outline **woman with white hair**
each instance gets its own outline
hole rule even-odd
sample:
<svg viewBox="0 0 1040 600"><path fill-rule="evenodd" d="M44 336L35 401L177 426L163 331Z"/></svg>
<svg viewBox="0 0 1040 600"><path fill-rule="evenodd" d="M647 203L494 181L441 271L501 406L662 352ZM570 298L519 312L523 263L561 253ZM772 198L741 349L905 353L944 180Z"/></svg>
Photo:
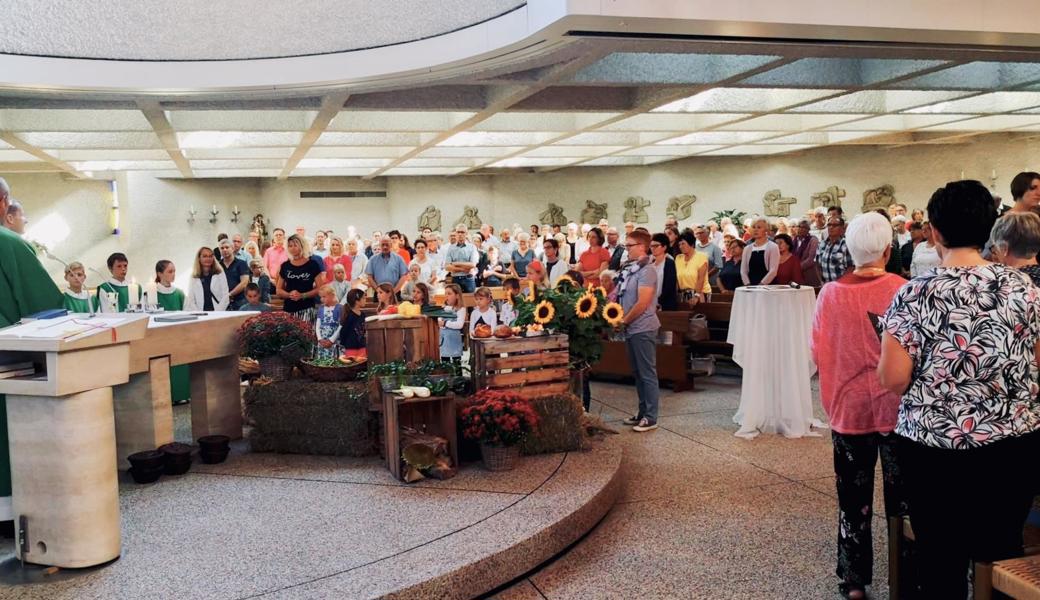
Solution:
<svg viewBox="0 0 1040 600"><path fill-rule="evenodd" d="M817 299L810 343L813 358L818 367L822 405L830 420L839 507L837 570L842 594L849 598L864 598L865 587L872 582L873 556L871 528L875 467L880 454L884 483L885 510L888 516L906 514L900 476L896 461L896 436L892 435L897 419L901 397L881 387L876 371L881 351L880 337L873 320L885 313L896 293L906 281L897 275L887 273L885 267L891 253L892 228L881 214L870 212L855 217L847 228L846 241L856 268L840 278L823 286Z"/></svg>
<svg viewBox="0 0 1040 600"><path fill-rule="evenodd" d="M750 221L750 240L743 252L741 267L741 276L745 285L769 285L775 277L779 268L780 254L778 246L769 239L770 227L767 219L763 217L758 217Z"/></svg>
<svg viewBox="0 0 1040 600"><path fill-rule="evenodd" d="M997 220L990 234L991 255L995 261L1018 270L1028 275L1035 286L1040 287L1040 265L1037 260L1037 255L1040 250L1040 217L1032 212L1009 212Z"/></svg>
<svg viewBox="0 0 1040 600"><path fill-rule="evenodd" d="M512 260L509 266L509 269L512 275L519 278L523 278L527 276L527 267L535 258L535 252L530 246L530 236L527 232L522 232L517 236L518 244L518 248L512 251Z"/></svg>

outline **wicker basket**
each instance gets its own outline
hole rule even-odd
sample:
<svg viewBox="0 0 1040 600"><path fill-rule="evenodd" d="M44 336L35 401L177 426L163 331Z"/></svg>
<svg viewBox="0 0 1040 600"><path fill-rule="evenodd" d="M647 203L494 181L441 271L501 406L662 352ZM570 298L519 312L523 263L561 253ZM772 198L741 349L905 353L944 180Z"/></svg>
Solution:
<svg viewBox="0 0 1040 600"><path fill-rule="evenodd" d="M356 380L361 373L365 371L368 362L355 363L355 364L329 367L327 366L319 366L311 364L305 358L300 364L303 371L306 376L315 381L322 382L337 382L352 381Z"/></svg>
<svg viewBox="0 0 1040 600"><path fill-rule="evenodd" d="M520 445L508 446L495 446L480 444L484 467L490 471L506 471L511 470L515 467L520 455Z"/></svg>
<svg viewBox="0 0 1040 600"><path fill-rule="evenodd" d="M261 374L266 377L274 381L285 381L289 379L293 367L280 356L269 356L258 359Z"/></svg>

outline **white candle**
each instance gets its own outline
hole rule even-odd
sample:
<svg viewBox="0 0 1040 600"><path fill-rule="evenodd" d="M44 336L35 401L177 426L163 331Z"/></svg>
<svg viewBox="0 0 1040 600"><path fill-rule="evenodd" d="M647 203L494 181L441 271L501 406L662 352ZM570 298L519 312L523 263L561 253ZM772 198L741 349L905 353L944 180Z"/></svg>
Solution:
<svg viewBox="0 0 1040 600"><path fill-rule="evenodd" d="M128 288L129 305L134 305L140 298L140 287L137 283L135 278L131 278Z"/></svg>
<svg viewBox="0 0 1040 600"><path fill-rule="evenodd" d="M960 173L960 180L964 180L965 178L965 172L962 170Z"/></svg>
<svg viewBox="0 0 1040 600"><path fill-rule="evenodd" d="M212 212L215 213L217 212L217 208L215 204L214 204L212 208Z"/></svg>
<svg viewBox="0 0 1040 600"><path fill-rule="evenodd" d="M237 213L239 212L237 205L235 205L234 208L234 212Z"/></svg>
<svg viewBox="0 0 1040 600"><path fill-rule="evenodd" d="M998 177L997 176L995 169L994 168L991 172L991 179L995 179L994 180Z"/></svg>

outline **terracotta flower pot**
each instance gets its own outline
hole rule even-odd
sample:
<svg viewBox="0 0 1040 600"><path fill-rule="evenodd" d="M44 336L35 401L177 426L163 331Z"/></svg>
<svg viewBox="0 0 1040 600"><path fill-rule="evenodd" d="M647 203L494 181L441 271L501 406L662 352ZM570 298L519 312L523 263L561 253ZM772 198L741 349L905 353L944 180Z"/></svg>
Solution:
<svg viewBox="0 0 1040 600"><path fill-rule="evenodd" d="M480 444L484 467L490 471L506 471L511 470L515 467L520 455L520 449L518 445L510 446L495 446L484 444Z"/></svg>

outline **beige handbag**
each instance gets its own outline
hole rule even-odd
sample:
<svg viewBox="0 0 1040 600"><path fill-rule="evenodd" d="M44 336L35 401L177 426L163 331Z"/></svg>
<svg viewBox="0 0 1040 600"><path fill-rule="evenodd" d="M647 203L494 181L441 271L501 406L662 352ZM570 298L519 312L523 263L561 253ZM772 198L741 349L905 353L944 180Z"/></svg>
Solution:
<svg viewBox="0 0 1040 600"><path fill-rule="evenodd" d="M706 316L702 314L695 314L690 319L686 336L686 341L697 342L706 341L710 339L710 335Z"/></svg>

